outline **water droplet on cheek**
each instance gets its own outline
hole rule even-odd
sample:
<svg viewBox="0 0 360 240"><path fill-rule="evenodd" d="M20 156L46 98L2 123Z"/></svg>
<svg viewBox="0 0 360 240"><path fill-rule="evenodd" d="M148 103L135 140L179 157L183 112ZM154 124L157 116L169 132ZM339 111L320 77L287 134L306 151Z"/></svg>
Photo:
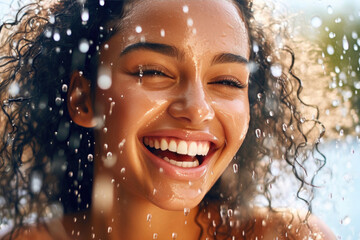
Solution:
<svg viewBox="0 0 360 240"><path fill-rule="evenodd" d="M148 216L147 217L146 216L147 222L151 222L152 216L150 213L146 215Z"/></svg>
<svg viewBox="0 0 360 240"><path fill-rule="evenodd" d="M187 216L188 216L190 212L190 208L184 208L184 215Z"/></svg>

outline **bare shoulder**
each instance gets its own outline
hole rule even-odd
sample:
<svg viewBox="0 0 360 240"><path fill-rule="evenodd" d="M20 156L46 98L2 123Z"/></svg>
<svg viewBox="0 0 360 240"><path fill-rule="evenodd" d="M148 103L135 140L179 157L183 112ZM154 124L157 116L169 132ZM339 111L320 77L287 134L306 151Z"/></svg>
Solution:
<svg viewBox="0 0 360 240"><path fill-rule="evenodd" d="M320 240L324 239L328 240L337 239L333 233L330 229L322 220L315 216L311 214L307 216L307 212L305 211L290 209L277 209L271 210L263 208L259 208L254 211L254 221L256 222L254 228L254 233L255 233L264 239L276 239L277 237L281 239L283 238L285 239L289 238L294 239L310 239L310 237L313 239Z"/></svg>

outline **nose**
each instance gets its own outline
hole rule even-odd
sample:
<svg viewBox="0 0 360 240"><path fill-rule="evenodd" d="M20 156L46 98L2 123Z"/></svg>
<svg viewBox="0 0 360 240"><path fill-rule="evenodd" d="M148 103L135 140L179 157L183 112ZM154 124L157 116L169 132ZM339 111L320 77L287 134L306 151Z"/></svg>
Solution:
<svg viewBox="0 0 360 240"><path fill-rule="evenodd" d="M185 90L181 92L177 98L171 103L168 109L169 114L174 118L196 125L200 124L213 119L215 114L213 108L212 108L209 100L206 96L204 89L201 83L196 84L189 84Z"/></svg>

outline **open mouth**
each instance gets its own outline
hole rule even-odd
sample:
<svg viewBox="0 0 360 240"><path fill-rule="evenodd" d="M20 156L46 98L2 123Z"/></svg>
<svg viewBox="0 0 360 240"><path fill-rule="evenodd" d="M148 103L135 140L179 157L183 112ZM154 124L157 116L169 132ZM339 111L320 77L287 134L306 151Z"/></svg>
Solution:
<svg viewBox="0 0 360 240"><path fill-rule="evenodd" d="M187 141L174 138L154 137L143 137L143 143L150 152L158 157L171 164L179 167L188 168L192 168L197 167L203 163L205 158L208 154L211 148L212 143L208 141Z"/></svg>

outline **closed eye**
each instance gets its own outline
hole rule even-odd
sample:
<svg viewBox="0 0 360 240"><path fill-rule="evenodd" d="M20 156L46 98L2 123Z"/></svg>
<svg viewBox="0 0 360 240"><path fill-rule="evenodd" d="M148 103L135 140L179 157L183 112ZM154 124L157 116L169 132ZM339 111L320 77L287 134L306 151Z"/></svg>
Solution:
<svg viewBox="0 0 360 240"><path fill-rule="evenodd" d="M214 81L212 82L207 83L210 84L218 84L227 86L241 89L246 87L248 85L243 84L236 80L230 79L223 79L221 80Z"/></svg>
<svg viewBox="0 0 360 240"><path fill-rule="evenodd" d="M170 74L165 72L165 71L161 69L156 67L157 66L139 66L139 67L138 71L134 72L133 75L140 77L162 77L173 78Z"/></svg>

